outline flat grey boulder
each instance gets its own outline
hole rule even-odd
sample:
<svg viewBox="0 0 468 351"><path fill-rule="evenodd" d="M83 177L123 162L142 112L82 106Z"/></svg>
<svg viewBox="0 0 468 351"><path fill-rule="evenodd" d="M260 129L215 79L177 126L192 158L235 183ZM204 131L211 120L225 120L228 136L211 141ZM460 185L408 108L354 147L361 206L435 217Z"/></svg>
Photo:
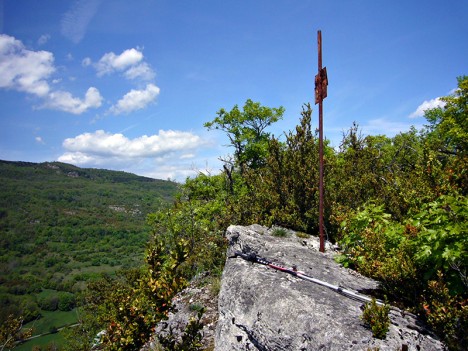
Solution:
<svg viewBox="0 0 468 351"><path fill-rule="evenodd" d="M218 302L219 318L215 334L215 351L253 350L392 350L444 350L444 345L426 330L414 315L393 308L390 313L391 325L386 338L382 340L373 338L371 330L365 326L361 319L363 302L343 295L334 290L299 278L291 274L275 270L265 265L250 262L240 257L235 257L235 253L256 254L273 262L286 267L296 266L307 275L337 286L357 292L367 292L378 288L378 283L341 266L333 260L335 253L331 246L327 244L325 253L320 253L318 249L319 243L317 238L300 238L291 230L285 238L272 235L273 230L257 225L246 227L230 225L226 234L229 241L228 256L223 273L220 293Z"/></svg>

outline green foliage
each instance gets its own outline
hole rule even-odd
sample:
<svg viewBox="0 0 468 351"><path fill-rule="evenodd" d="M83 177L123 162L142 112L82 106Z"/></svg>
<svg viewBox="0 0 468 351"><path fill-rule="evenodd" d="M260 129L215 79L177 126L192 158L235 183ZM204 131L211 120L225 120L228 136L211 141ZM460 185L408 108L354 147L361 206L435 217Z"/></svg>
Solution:
<svg viewBox="0 0 468 351"><path fill-rule="evenodd" d="M277 225L297 230L312 232L318 227L317 215L318 211L318 142L312 133L311 124L311 115L312 111L310 105L304 105L300 125L296 127L296 133L291 132L287 135L285 144L274 137L268 143L268 157L263 167L256 169L248 169L244 175L241 190L234 194L237 200L232 209L235 213L239 213L240 223L260 223L268 226Z"/></svg>
<svg viewBox="0 0 468 351"><path fill-rule="evenodd" d="M75 308L76 303L76 299L74 294L66 292L59 292L58 295L58 306L57 306L60 311L70 311L74 308Z"/></svg>
<svg viewBox="0 0 468 351"><path fill-rule="evenodd" d="M47 311L53 311L57 310L58 306L58 298L55 294L54 296L41 297L38 302L41 309Z"/></svg>
<svg viewBox="0 0 468 351"><path fill-rule="evenodd" d="M360 134L358 126L355 124L344 136L335 163L331 165L326 179L327 187L327 195L330 206L330 220L334 230L338 230L343 216L350 211L355 211L370 201L383 206L395 219L401 221L411 209L419 206L423 203L434 198L434 194L425 171L426 166L423 157L422 139L414 128L405 133L401 133L392 138L381 136L368 136L364 137Z"/></svg>
<svg viewBox="0 0 468 351"><path fill-rule="evenodd" d="M383 287L388 295L397 299L402 299L410 303L414 300L418 290L418 272L412 256L414 251L411 239L413 227L404 225L391 220L391 216L384 212L382 205L369 204L355 214L350 216L342 222L342 229L344 233L341 242L344 249L344 254L339 261L346 266L353 267L363 274L381 281Z"/></svg>
<svg viewBox="0 0 468 351"><path fill-rule="evenodd" d="M23 322L22 318L16 318L12 315L9 315L6 319L0 322L0 350L8 349L12 348L16 342L16 341L21 340L30 336L31 334L31 330L22 330Z"/></svg>
<svg viewBox="0 0 468 351"><path fill-rule="evenodd" d="M343 264L352 266L365 275L378 279L386 293L395 301L402 303L416 311L424 311L428 322L455 351L459 346L464 336L456 332L461 325L466 326L468 322L467 278L466 274L467 270L466 215L467 209L466 198L461 196L443 196L433 202L426 204L418 214L408 220L406 226L391 219L389 214L384 213L383 206L368 205L342 223L344 234L341 242L343 246L345 255L339 258ZM437 272L439 280L434 280Z"/></svg>
<svg viewBox="0 0 468 351"><path fill-rule="evenodd" d="M189 305L189 309L192 311L198 311L196 312L203 310L204 308L203 306L197 303L196 303Z"/></svg>
<svg viewBox="0 0 468 351"><path fill-rule="evenodd" d="M458 296L451 295L447 286L444 281L444 275L439 271L437 275L437 280L433 280L429 281L423 303L423 307L429 324L438 334L443 336L449 347L454 350L464 350L464 346L468 345L468 337L466 333L468 329L468 299L464 299Z"/></svg>
<svg viewBox="0 0 468 351"><path fill-rule="evenodd" d="M175 294L185 287L186 281L180 271L180 267L186 260L188 256L188 242L182 238L169 247L162 237L156 237L154 241L148 248L145 261L146 265L145 269L136 269L122 272L116 277L106 277L102 280L90 283L86 294L84 307L86 312L83 325L100 325L106 332L102 338L102 345L108 350L133 350L142 346L149 338L153 330L154 324L165 318L172 307L171 301ZM92 341L96 328L92 327L80 335L81 340L89 346Z"/></svg>
<svg viewBox="0 0 468 351"><path fill-rule="evenodd" d="M65 341L64 350L67 351L89 351L95 343L95 338L98 333L103 330L103 328L98 321L96 317L96 310L95 310L86 306L80 307L77 311L78 317L78 323L79 327L68 328L61 332L64 334Z"/></svg>
<svg viewBox="0 0 468 351"><path fill-rule="evenodd" d="M270 156L267 168L268 172L266 176L267 184L271 185L266 195L274 193L274 198L280 201L272 208L271 215L275 218L272 222L296 229L311 232L319 225L317 217L318 211L318 140L312 135L311 118L312 111L310 105L304 105L300 122L296 129L296 133L291 132L287 134L284 148L277 140L273 139L270 145Z"/></svg>
<svg viewBox="0 0 468 351"><path fill-rule="evenodd" d="M462 293L468 291L468 281L467 277L468 267L468 198L461 195L454 196L446 195L438 198L434 201L423 205L420 212L414 217L413 224L418 230L418 235L416 239L416 248L415 261L424 268L425 273L424 277L426 280L433 279L438 271L444 272L443 273L452 293Z"/></svg>
<svg viewBox="0 0 468 351"><path fill-rule="evenodd" d="M275 108L271 108L263 106L259 103L248 99L244 105L242 112L237 105L229 112L222 108L217 112L217 116L213 121L205 123L205 127L209 129L218 129L224 131L229 138L232 147L234 147L234 157L242 171L247 167L256 168L260 167L264 162L267 155L267 148L269 135L265 130L267 127L281 119L284 112L284 107Z"/></svg>
<svg viewBox="0 0 468 351"><path fill-rule="evenodd" d="M389 329L390 322L389 315L390 306L386 304L382 305L383 306L378 305L374 297L371 302L367 303L364 307L363 313L361 319L371 328L374 338L384 339Z"/></svg>
<svg viewBox="0 0 468 351"><path fill-rule="evenodd" d="M189 256L189 246L187 241L183 239L178 239L172 249L167 252L165 243L156 239L149 249L146 257L146 261L148 265L148 272L146 280L142 281L141 290L147 289L145 294L149 296L156 309L156 319L160 320L165 317L170 308L172 297L186 286L187 282L180 272L180 266L186 261Z"/></svg>
<svg viewBox="0 0 468 351"><path fill-rule="evenodd" d="M229 193L223 176L209 176L200 173L195 179L187 179L176 201L172 207L155 213L148 216L148 223L153 227L154 237L162 237L167 247L173 247L179 238L188 242L188 255L187 262L183 265L184 274L188 278L202 271L221 271L224 263L224 251L226 242L222 234L229 224L230 218L228 201Z"/></svg>
<svg viewBox="0 0 468 351"><path fill-rule="evenodd" d="M282 228L274 228L271 234L274 236L279 237L287 237L288 235L288 233L286 229Z"/></svg>
<svg viewBox="0 0 468 351"><path fill-rule="evenodd" d="M458 78L458 89L451 95L440 98L446 104L442 107L429 110L425 112L425 116L429 123L425 131L425 140L427 152L426 156L428 169L426 170L433 176L433 185L439 192L443 192L450 188L454 188L459 192L466 196L468 192L468 80L468 76L463 76Z"/></svg>
<svg viewBox="0 0 468 351"><path fill-rule="evenodd" d="M344 172L331 173L337 191L330 194L332 201L331 223L340 223L338 235L344 248L344 254L339 260L345 265L354 267L364 274L379 279L384 289L393 300L417 311L423 311L428 322L448 345L450 349L462 350L467 338L457 330L466 330L467 317L468 265L467 243L468 203L466 197L468 187L467 178L467 104L468 80L466 76L458 79L459 87L453 95L442 98L446 105L426 112L426 117L430 123L422 133L418 134L413 130L377 144L369 144L369 140L376 142L375 138L358 138L355 131L345 137L345 145L337 159ZM353 181L355 188L348 190Z"/></svg>

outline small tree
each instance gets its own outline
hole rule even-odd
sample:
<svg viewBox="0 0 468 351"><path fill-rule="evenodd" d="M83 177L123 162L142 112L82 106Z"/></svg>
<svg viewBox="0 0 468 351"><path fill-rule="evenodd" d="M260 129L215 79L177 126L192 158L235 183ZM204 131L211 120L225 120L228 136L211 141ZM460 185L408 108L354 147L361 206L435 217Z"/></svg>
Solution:
<svg viewBox="0 0 468 351"><path fill-rule="evenodd" d="M447 193L450 188L454 188L464 195L468 195L468 173L466 170L468 167L468 76L458 77L458 89L451 95L439 99L445 103L444 106L429 110L425 112L425 116L429 123L426 127L426 138L427 148L426 157L428 166L427 171L433 178L434 182L433 186L437 188L439 193Z"/></svg>
<svg viewBox="0 0 468 351"><path fill-rule="evenodd" d="M261 166L266 160L269 134L264 130L269 126L282 118L284 111L284 107L275 108L271 108L263 106L258 102L254 102L249 99L245 103L242 112L236 104L232 110L228 112L223 108L217 112L217 116L213 121L205 123L204 126L210 130L215 129L224 131L227 135L234 150L235 163L240 166L241 172L244 172L246 167L257 168Z"/></svg>

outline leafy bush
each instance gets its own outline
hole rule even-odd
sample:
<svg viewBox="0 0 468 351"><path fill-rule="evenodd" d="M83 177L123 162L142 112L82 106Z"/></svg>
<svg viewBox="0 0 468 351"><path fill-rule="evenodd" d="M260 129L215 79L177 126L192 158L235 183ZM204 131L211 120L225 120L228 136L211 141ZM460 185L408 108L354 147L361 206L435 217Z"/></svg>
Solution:
<svg viewBox="0 0 468 351"><path fill-rule="evenodd" d="M241 224L259 223L268 226L278 225L283 227L313 233L318 229L318 141L313 132L311 124L312 110L310 104L305 104L302 111L300 123L296 128L295 132L286 133L286 141L282 142L274 137L269 140L267 157L263 166L259 168L246 170L243 174L243 191L238 193L238 199L233 208L234 212L240 214Z"/></svg>
<svg viewBox="0 0 468 351"><path fill-rule="evenodd" d="M371 329L374 337L381 339L385 338L389 328L390 323L389 314L390 307L386 304L382 305L378 305L374 297L371 302L367 303L364 307L363 313L361 318Z"/></svg>
<svg viewBox="0 0 468 351"><path fill-rule="evenodd" d="M56 311L58 308L58 304L59 300L57 295L53 293L53 295L46 296L39 298L39 301L38 301L40 308L46 311Z"/></svg>
<svg viewBox="0 0 468 351"><path fill-rule="evenodd" d="M61 311L70 311L75 307L76 303L75 295L71 293L65 292L59 292L58 295L58 309Z"/></svg>
<svg viewBox="0 0 468 351"><path fill-rule="evenodd" d="M463 333L457 331L466 327L468 320L468 307L466 276L467 267L466 218L466 198L461 196L443 196L423 206L420 212L403 225L391 220L390 216L384 212L382 206L368 205L342 222L343 237L341 242L344 249L344 255L339 258L344 265L352 266L365 275L378 279L386 293L396 301L402 303L416 311L423 311L429 325L456 351L466 340ZM433 279L437 274L437 280Z"/></svg>
<svg viewBox="0 0 468 351"><path fill-rule="evenodd" d="M468 345L468 336L466 332L468 329L468 299L458 296L454 296L450 294L442 273L438 271L437 280L429 280L423 303L424 310L428 323L437 333L443 337L451 349L456 350L464 350L464 345Z"/></svg>
<svg viewBox="0 0 468 351"><path fill-rule="evenodd" d="M101 342L103 347L107 350L133 350L142 346L152 334L154 325L159 321L165 318L172 307L172 297L186 286L186 281L181 273L181 267L188 257L188 242L182 238L170 244L166 242L164 237L155 237L153 242L148 247L146 257L146 266L136 269L121 271L115 277L105 276L102 279L90 282L82 302L83 308L82 317L80 321L81 327L76 329L67 337L68 343L67 349L76 349L78 344L80 350L86 350L90 348L97 331L105 330Z"/></svg>
<svg viewBox="0 0 468 351"><path fill-rule="evenodd" d="M438 271L443 272L451 293L466 293L468 290L468 281L467 277L468 267L468 198L460 195L452 196L440 196L436 200L424 205L419 213L414 217L413 224L418 230L418 235L416 239L416 249L415 260L424 269L424 277L426 280L433 279Z"/></svg>
<svg viewBox="0 0 468 351"><path fill-rule="evenodd" d="M382 287L389 296L395 299L402 299L411 304L418 295L419 288L418 283L418 271L413 259L413 251L412 234L408 232L408 227L391 220L391 216L385 212L382 205L369 204L353 215L349 215L347 219L342 222L342 238L340 242L344 250L344 256L340 257L340 261L344 266L353 267L363 274L381 281Z"/></svg>
<svg viewBox="0 0 468 351"><path fill-rule="evenodd" d="M223 234L229 224L228 201L229 192L228 186L224 181L223 176L215 176L209 177L201 173L198 177L188 180L181 190L174 205L170 208L159 211L148 216L148 223L153 229L154 236L162 239L169 248L174 246L178 239L185 239L187 243L188 256L186 262L181 268L185 277L190 278L201 271L221 272L224 264L226 243Z"/></svg>

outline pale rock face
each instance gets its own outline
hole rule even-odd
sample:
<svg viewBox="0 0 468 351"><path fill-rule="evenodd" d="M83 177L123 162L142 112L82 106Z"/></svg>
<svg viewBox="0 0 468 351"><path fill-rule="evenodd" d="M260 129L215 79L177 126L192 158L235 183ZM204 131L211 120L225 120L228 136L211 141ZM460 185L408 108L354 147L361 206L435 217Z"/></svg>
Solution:
<svg viewBox="0 0 468 351"><path fill-rule="evenodd" d="M296 265L298 270L310 276L343 288L359 292L368 292L378 288L378 283L341 266L333 260L335 253L330 245L326 246L327 251L321 254L318 250L318 239L313 237L305 239L297 237L294 232L290 232L286 238L271 236L272 230L257 225L247 227L229 226L226 235L229 241L228 256L222 279L222 284L218 302L219 318L215 335L215 351L253 350L359 350L378 349L382 351L409 350L444 350L443 344L430 334L413 315L393 308L390 313L391 325L385 340L373 339L371 330L366 327L361 319L363 302L352 299L326 287L299 278L290 274L278 271L261 264L249 262L239 257L233 257L235 252L254 252L260 256L286 267Z"/></svg>

